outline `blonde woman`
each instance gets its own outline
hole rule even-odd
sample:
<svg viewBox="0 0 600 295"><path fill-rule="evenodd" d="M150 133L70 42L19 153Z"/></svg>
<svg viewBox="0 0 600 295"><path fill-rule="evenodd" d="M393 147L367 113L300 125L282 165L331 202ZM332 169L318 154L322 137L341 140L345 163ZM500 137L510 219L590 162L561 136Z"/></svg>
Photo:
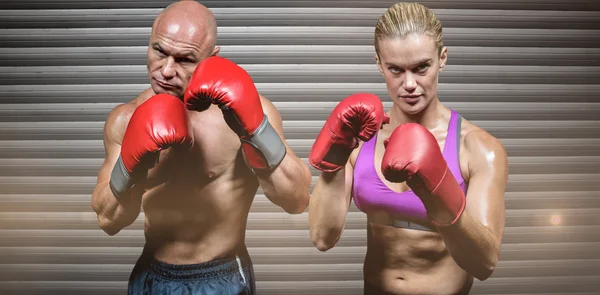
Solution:
<svg viewBox="0 0 600 295"><path fill-rule="evenodd" d="M438 78L447 61L449 51L443 44L441 24L432 11L418 3L396 3L383 14L376 25L374 42L377 66L385 81L393 106L385 114L381 100L372 94L362 93L352 95L342 100L332 113L314 143L310 156L310 164L322 171L313 190L309 206L310 238L319 250L324 251L334 247L342 234L351 198L367 218L367 250L363 269L365 294L468 294L475 278L483 281L490 277L497 264L505 222L504 194L508 176L507 154L501 142L441 103L438 97Z"/></svg>

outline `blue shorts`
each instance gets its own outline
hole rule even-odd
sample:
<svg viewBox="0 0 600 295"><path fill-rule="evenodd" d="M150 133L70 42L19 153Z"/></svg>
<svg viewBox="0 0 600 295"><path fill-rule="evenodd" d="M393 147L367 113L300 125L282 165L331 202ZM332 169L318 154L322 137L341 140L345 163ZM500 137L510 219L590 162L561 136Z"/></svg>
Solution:
<svg viewBox="0 0 600 295"><path fill-rule="evenodd" d="M252 262L248 256L237 256L230 259L220 259L198 264L174 265L155 260L150 255L142 254L133 270L129 280L128 295L211 295L215 294L230 295L254 295L256 291L254 273Z"/></svg>

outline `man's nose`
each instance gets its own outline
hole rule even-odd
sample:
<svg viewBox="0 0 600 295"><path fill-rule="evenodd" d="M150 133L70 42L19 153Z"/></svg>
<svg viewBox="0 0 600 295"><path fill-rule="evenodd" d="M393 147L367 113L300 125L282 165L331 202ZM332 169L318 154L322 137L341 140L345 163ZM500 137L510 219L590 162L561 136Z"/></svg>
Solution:
<svg viewBox="0 0 600 295"><path fill-rule="evenodd" d="M162 76L167 80L172 78L176 75L176 71L175 69L176 65L173 57L168 57L166 61L166 63L163 67L161 71Z"/></svg>

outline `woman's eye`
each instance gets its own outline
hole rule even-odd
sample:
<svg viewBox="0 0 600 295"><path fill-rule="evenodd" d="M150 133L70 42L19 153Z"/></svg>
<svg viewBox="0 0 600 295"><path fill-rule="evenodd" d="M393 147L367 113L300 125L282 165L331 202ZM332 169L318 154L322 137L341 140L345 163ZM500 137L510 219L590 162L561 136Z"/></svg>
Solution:
<svg viewBox="0 0 600 295"><path fill-rule="evenodd" d="M395 74L400 73L400 70L397 68L389 68L389 70L390 72Z"/></svg>

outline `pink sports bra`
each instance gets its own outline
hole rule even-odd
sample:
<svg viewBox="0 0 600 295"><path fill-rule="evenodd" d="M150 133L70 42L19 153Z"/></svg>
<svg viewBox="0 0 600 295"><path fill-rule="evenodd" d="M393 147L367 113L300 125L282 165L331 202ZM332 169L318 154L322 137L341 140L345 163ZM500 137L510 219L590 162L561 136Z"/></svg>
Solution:
<svg viewBox="0 0 600 295"><path fill-rule="evenodd" d="M374 209L385 211L397 218L394 222L394 226L412 228L424 230L435 230L435 228L429 221L425 208L418 196L411 190L399 193L392 190L383 182L376 172L374 164L374 157L375 145L377 141L377 135L370 140L364 143L357 157L354 169L354 179L352 192L354 201L357 207L363 212L368 212ZM451 109L451 116L443 151L443 156L447 163L450 170L466 195L467 185L462 177L459 162L460 133L461 119L460 115Z"/></svg>

